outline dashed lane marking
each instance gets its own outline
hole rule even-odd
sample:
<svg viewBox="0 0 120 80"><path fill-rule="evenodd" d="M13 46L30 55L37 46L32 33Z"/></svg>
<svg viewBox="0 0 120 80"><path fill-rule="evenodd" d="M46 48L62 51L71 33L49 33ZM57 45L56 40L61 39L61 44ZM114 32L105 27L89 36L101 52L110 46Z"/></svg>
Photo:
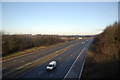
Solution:
<svg viewBox="0 0 120 80"><path fill-rule="evenodd" d="M43 72L41 71L37 74L41 74Z"/></svg>

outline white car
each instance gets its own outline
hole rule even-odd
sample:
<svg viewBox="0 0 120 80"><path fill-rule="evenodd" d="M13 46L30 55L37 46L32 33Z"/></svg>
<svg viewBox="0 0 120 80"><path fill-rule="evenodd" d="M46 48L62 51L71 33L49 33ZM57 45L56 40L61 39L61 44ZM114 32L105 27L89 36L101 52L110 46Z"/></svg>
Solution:
<svg viewBox="0 0 120 80"><path fill-rule="evenodd" d="M48 70L53 70L56 66L57 62L56 64L56 61L52 61L48 64L47 69Z"/></svg>
<svg viewBox="0 0 120 80"><path fill-rule="evenodd" d="M84 42L81 43L84 44Z"/></svg>

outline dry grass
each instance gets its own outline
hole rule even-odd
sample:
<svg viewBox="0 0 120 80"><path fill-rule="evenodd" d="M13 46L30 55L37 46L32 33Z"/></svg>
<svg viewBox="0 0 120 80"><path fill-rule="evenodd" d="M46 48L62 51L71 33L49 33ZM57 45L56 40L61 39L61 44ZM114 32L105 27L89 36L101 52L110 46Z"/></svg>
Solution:
<svg viewBox="0 0 120 80"><path fill-rule="evenodd" d="M16 52L7 56L2 57L3 61L5 59L11 58L17 56L18 56L32 52L40 50L46 48L45 46L40 46L42 47L36 47L28 49L22 51Z"/></svg>
<svg viewBox="0 0 120 80"><path fill-rule="evenodd" d="M90 47L89 46L89 50L85 65L82 77L83 80L86 79L86 80L91 79L100 79L98 78L102 79L106 79L111 78L115 80L115 79L119 79L120 80L119 74L120 74L120 47L119 43L120 45L120 23L114 23L113 25L107 26L105 30L100 34L97 35L94 39Z"/></svg>
<svg viewBox="0 0 120 80"><path fill-rule="evenodd" d="M88 54L88 56L87 56L83 72L82 76L82 80L97 79L106 79L110 78L115 79L119 79L119 75L118 72L119 70L118 65L118 61L115 60L111 58L108 58L108 55L107 57L104 55L97 54L89 51Z"/></svg>

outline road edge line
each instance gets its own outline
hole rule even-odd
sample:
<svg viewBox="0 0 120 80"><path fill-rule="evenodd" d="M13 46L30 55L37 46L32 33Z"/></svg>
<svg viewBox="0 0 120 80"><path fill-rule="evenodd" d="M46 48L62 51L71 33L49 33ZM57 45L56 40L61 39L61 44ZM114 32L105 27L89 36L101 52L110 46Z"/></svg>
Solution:
<svg viewBox="0 0 120 80"><path fill-rule="evenodd" d="M20 75L15 78L16 79L20 77L27 73L40 66L41 65L37 65L37 66L32 68L26 72L25 72L21 75ZM64 48L68 48L77 44L79 42L75 43L66 47L65 47L61 49L60 50L64 49ZM59 54L55 56L53 57L55 57L59 55L61 54ZM14 80L14 79L13 79L13 80Z"/></svg>
<svg viewBox="0 0 120 80"><path fill-rule="evenodd" d="M81 77L84 65L86 58L87 54L86 53L84 61L82 65L82 66L78 79L79 80Z"/></svg>
<svg viewBox="0 0 120 80"><path fill-rule="evenodd" d="M43 48L43 49L31 52L20 55L13 57L2 60L2 57L0 61L0 62L4 62L10 60L24 56L32 54L46 49L47 48ZM49 47L54 46L56 45L52 45ZM62 44L64 43L59 43Z"/></svg>
<svg viewBox="0 0 120 80"><path fill-rule="evenodd" d="M74 62L68 71L66 75L65 75L63 80L66 78L72 68L80 56L85 48L87 47L85 46L82 50L79 55Z"/></svg>
<svg viewBox="0 0 120 80"><path fill-rule="evenodd" d="M87 54L86 53L83 64L82 65L82 66L78 79L79 80L81 77L83 70L86 59ZM90 43L89 41L88 45ZM88 48L87 49L88 51Z"/></svg>

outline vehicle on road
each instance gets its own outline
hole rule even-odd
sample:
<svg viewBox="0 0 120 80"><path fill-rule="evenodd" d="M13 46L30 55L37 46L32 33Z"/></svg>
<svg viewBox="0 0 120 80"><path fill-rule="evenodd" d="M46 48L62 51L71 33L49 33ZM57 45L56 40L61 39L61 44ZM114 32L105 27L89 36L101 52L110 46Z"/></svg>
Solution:
<svg viewBox="0 0 120 80"><path fill-rule="evenodd" d="M56 61L52 61L48 64L47 69L48 70L52 70L56 67L57 63Z"/></svg>
<svg viewBox="0 0 120 80"><path fill-rule="evenodd" d="M84 42L81 43L84 44Z"/></svg>

